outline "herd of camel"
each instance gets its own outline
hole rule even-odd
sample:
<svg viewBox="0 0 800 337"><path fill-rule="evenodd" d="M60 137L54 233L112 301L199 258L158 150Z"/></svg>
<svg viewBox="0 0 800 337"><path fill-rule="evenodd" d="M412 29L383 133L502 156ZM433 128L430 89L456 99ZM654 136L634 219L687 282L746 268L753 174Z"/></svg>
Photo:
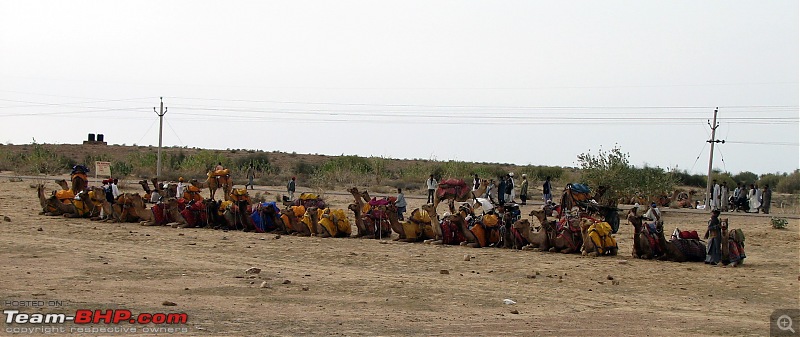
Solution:
<svg viewBox="0 0 800 337"><path fill-rule="evenodd" d="M546 205L529 213L531 220L536 219L538 226L534 225L510 205L499 205L487 213L478 195L482 195L488 184L483 181L477 191L437 190L434 202L413 210L406 221L399 220L394 198L371 198L367 190L361 191L354 187L347 191L353 195L353 202L348 205L347 211L352 212L357 232L352 234L350 221L345 210L329 208L319 196L302 193L299 199L274 202L253 202L245 189L223 188L224 184L214 184L225 189L225 200L203 199L195 182L179 197L169 185L165 187L154 180L155 189L151 190L145 181L141 182L146 196L135 193L123 193L112 203L107 200L103 187L89 187L85 175L73 175L71 189L65 180L56 181L63 190L54 191L48 196L43 185L38 186L37 192L44 215L88 218L92 220L135 223L186 228L203 227L306 236L332 237L391 238L394 231L397 241L466 246L475 248L490 247L568 253L580 253L591 256L606 255L617 255L618 249L610 228L600 214L572 207L572 212ZM648 227L639 217L632 220L635 231L632 253L634 257L648 259L655 258L679 262L698 261L697 247L690 247L681 239L666 240L662 221ZM727 221L724 221L722 240L723 262L727 256L728 238ZM153 205L148 204L150 193L161 193L161 200ZM449 211L439 215L437 208L440 201L447 201Z"/></svg>

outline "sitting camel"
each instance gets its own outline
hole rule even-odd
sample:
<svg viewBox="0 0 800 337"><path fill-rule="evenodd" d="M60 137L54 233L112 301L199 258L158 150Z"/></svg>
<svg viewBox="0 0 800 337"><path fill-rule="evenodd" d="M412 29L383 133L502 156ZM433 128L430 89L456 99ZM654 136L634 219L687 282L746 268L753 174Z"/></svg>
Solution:
<svg viewBox="0 0 800 337"><path fill-rule="evenodd" d="M399 221L397 211L395 206L391 205L388 211L388 215L392 230L398 233L399 237L393 240L404 242L416 242L435 239L434 231L431 224L432 219L427 212L419 208L412 211L411 215L407 221Z"/></svg>
<svg viewBox="0 0 800 337"><path fill-rule="evenodd" d="M433 204L426 204L421 206L421 209L426 212L429 216L431 220L431 230L433 238L422 241L425 243L432 244L443 244L443 233L442 224L440 219Z"/></svg>
<svg viewBox="0 0 800 337"><path fill-rule="evenodd" d="M340 209L334 209L326 208L318 214L317 230L321 237L350 237L352 227L348 219L344 210Z"/></svg>
<svg viewBox="0 0 800 337"><path fill-rule="evenodd" d="M585 218L581 220L581 232L583 240L583 244L581 249L582 255L594 257L599 256L617 256L618 248L616 241L612 236L612 230L611 225L606 222L595 222Z"/></svg>
<svg viewBox="0 0 800 337"><path fill-rule="evenodd" d="M557 229L555 238L552 240L552 244L548 251L555 252L557 251L566 254L579 252L580 248L583 243L581 234L580 221L577 217L573 218L564 218L557 224L556 229Z"/></svg>
<svg viewBox="0 0 800 337"><path fill-rule="evenodd" d="M369 195L367 191L360 192L355 186L347 190L354 196L354 202L347 206L354 213L355 217L355 222L357 229L356 237L362 237L370 235L375 233L368 233L367 230L366 224L363 217L365 214L369 212L369 205L367 204L369 201Z"/></svg>
<svg viewBox="0 0 800 337"><path fill-rule="evenodd" d="M304 223L300 219L306 214L306 210L304 206L300 205L298 206L286 206L281 213L281 218L288 233L293 235L306 236L310 236L311 234L310 228Z"/></svg>
<svg viewBox="0 0 800 337"><path fill-rule="evenodd" d="M62 202L57 195L57 191L54 191L50 197L47 197L44 191L45 189L43 184L39 184L37 187L37 194L41 204L42 210L41 214L49 216L58 216L72 211L72 208L70 204ZM68 194L73 197L75 196L67 189L62 189L62 191L66 191L70 193L61 193L61 195Z"/></svg>

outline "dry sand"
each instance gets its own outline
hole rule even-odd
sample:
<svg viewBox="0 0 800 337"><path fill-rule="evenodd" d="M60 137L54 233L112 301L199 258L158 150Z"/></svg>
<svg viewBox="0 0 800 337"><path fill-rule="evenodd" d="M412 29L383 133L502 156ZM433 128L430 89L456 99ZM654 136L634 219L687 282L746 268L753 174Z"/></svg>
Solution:
<svg viewBox="0 0 800 337"><path fill-rule="evenodd" d="M22 308L22 312L73 312L77 309L128 309L134 312L184 312L188 314L187 335L211 336L220 335L449 335L458 336L525 335L615 335L624 336L769 335L769 315L778 308L800 308L800 237L796 216L784 231L771 228L768 216L728 214L732 228L742 228L746 235L746 261L742 268L713 267L699 263L677 263L631 259L632 228L623 224L617 238L620 256L592 258L563 254L403 243L363 239L320 239L204 229L182 229L106 223L41 216L32 180L13 182L3 176L0 186L0 213L12 221L0 221L0 296L6 309L13 309L6 301L30 300L63 301L64 307ZM675 227L704 233L708 214L702 212L665 210L666 231L671 232ZM326 195L331 206L343 209L353 198L342 189L340 195ZM426 201L419 195L409 195L409 211ZM248 275L243 272L252 266L263 269L259 275ZM36 326L3 323L3 335L7 328ZM523 206L523 215L538 206ZM51 179L46 181L49 191L56 188ZM163 301L172 301L178 306L162 306ZM505 298L517 302L511 306L503 303ZM136 184L124 191L140 191ZM122 323L121 327L144 327ZM475 257L465 262L464 255Z"/></svg>

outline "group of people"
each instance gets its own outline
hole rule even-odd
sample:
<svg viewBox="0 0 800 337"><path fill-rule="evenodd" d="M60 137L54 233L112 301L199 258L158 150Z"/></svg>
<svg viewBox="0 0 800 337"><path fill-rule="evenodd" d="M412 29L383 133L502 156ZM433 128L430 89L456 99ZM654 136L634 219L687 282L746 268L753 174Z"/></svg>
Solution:
<svg viewBox="0 0 800 337"><path fill-rule="evenodd" d="M744 184L739 184L734 190L732 196L726 182L719 184L715 178L711 192L711 210L728 211L737 210L745 210L745 212L759 213L759 210L765 214L769 214L770 210L772 191L768 185L764 185L763 189L759 189L758 184L750 184L749 188Z"/></svg>
<svg viewBox="0 0 800 337"><path fill-rule="evenodd" d="M485 198L496 201L501 205L507 203L516 203L515 198L515 188L514 173L510 172L497 178L497 183L495 179L489 180L489 184L486 190L483 194L475 197ZM519 195L522 205L526 205L529 199L529 182L526 174L522 174L522 181L519 187ZM434 175L430 175L426 182L426 186L428 193L427 203L432 203L434 200L434 194L439 182L435 179ZM545 180L542 186L543 194L543 202L552 201L552 188L549 175ZM474 174L472 189L474 191L478 190L481 184L481 180L478 174Z"/></svg>

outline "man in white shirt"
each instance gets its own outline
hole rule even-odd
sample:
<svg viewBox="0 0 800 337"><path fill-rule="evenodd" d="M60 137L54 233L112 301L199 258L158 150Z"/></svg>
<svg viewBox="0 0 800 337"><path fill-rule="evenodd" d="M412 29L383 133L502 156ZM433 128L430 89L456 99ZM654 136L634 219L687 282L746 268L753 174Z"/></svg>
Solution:
<svg viewBox="0 0 800 337"><path fill-rule="evenodd" d="M652 221L656 222L661 221L661 213L659 209L658 208L656 203L651 203L650 207L643 217Z"/></svg>
<svg viewBox="0 0 800 337"><path fill-rule="evenodd" d="M720 208L720 185L718 184L716 179L713 180L712 200L711 204L712 206L711 210L719 210Z"/></svg>
<svg viewBox="0 0 800 337"><path fill-rule="evenodd" d="M437 181L432 174L431 174L428 180L426 180L426 185L428 192L428 199L427 203L433 203L434 201L434 194L436 189L438 185Z"/></svg>
<svg viewBox="0 0 800 337"><path fill-rule="evenodd" d="M176 190L176 197L178 198L182 198L185 190L186 186L184 182L184 178L183 177L179 177L179 179Z"/></svg>
<svg viewBox="0 0 800 337"><path fill-rule="evenodd" d="M118 179L113 179L113 180L110 185L111 187L113 196L115 200L119 197L120 193L118 187L117 188Z"/></svg>

